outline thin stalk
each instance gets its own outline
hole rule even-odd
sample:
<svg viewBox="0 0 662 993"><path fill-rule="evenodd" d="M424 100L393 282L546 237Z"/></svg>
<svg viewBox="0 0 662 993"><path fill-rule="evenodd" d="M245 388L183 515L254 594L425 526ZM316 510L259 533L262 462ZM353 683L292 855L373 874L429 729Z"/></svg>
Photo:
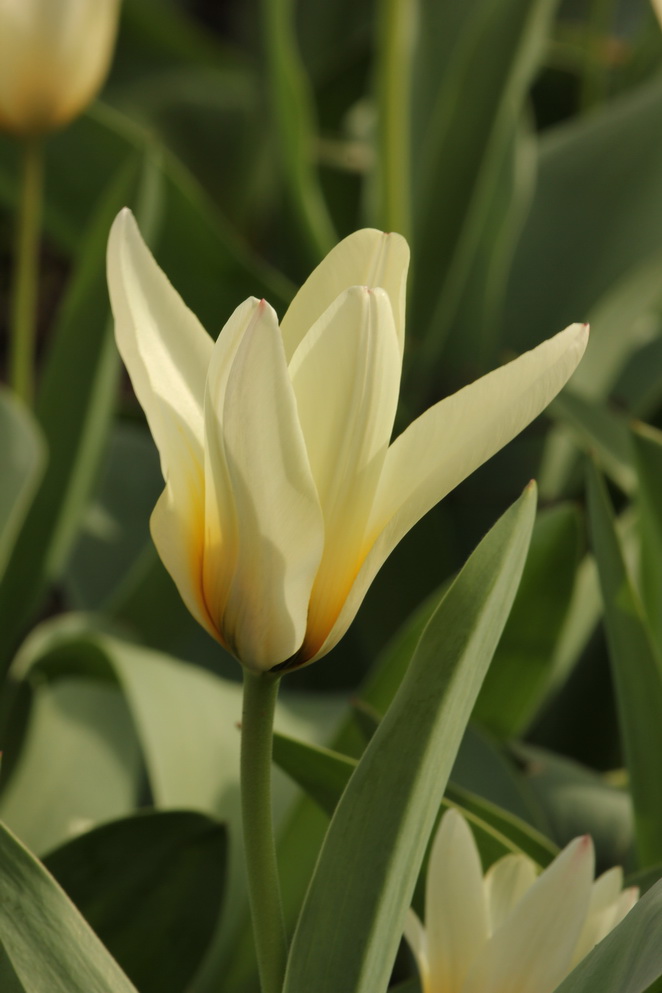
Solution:
<svg viewBox="0 0 662 993"><path fill-rule="evenodd" d="M382 0L381 16L378 20L378 66L376 84L378 111L378 128L380 217L379 222L385 229L397 231L407 237L411 234L411 89L418 0Z"/></svg>
<svg viewBox="0 0 662 993"><path fill-rule="evenodd" d="M256 674L245 669L244 676L241 753L241 788L243 832L249 891L249 899L262 993L280 993L283 983L287 954L287 948L273 829L271 793L272 732L279 679L267 674Z"/></svg>
<svg viewBox="0 0 662 993"><path fill-rule="evenodd" d="M20 201L18 213L15 254L11 288L10 321L10 351L9 374L10 383L17 395L27 403L32 404L34 393L34 364L38 282L38 259L43 178L42 147L39 137L30 137L24 140Z"/></svg>

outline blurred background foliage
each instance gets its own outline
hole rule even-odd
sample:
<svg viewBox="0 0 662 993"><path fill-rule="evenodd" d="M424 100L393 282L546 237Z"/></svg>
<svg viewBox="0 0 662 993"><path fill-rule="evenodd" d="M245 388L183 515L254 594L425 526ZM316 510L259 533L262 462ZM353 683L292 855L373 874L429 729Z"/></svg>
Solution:
<svg viewBox="0 0 662 993"><path fill-rule="evenodd" d="M338 751L357 756L396 688L434 591L449 580L487 529L533 475L540 481L541 503L525 576L453 773L455 795L487 826L496 824L539 860L579 832L594 834L601 867L621 861L647 885L662 874L662 848L643 821L662 838L662 675L662 31L645 0L247 0L124 0L115 62L100 100L48 144L39 310L39 385L34 417L0 392L0 662L6 675L0 711L4 751L0 816L50 866L142 991L213 990L220 974L229 993L256 989L236 845L239 669L190 619L149 540L148 517L162 486L156 452L114 349L103 267L108 224L124 204L132 206L162 268L213 336L246 295L264 295L282 314L295 289L338 238L365 225L401 231L412 245L404 381L398 430L430 403L574 321L591 321L591 344L580 369L546 416L457 489L404 540L377 578L351 631L327 659L284 680L282 731L315 743L334 738ZM293 921L327 816L283 775L277 786L287 918ZM194 910L197 942L173 943L168 977L146 968L150 943L122 931L113 908L153 914L168 935ZM0 141L0 320L5 321L18 167L17 145L4 136ZM120 878L111 853L135 853L157 877L171 843L182 862L167 896L144 908L148 884ZM221 862L227 841L231 855L223 912L204 866ZM108 882L116 905L97 907L91 880ZM0 958L0 980L21 991L8 962ZM151 817L164 818L159 846L150 845ZM352 718L346 714L349 697L363 701ZM281 763L297 780L297 757ZM483 848L494 857L494 830Z"/></svg>

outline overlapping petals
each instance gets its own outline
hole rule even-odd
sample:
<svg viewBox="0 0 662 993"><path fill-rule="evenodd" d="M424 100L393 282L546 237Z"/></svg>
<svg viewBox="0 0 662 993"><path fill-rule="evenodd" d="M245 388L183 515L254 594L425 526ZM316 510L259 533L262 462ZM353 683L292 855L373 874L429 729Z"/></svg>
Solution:
<svg viewBox="0 0 662 993"><path fill-rule="evenodd" d="M484 877L479 854L469 825L455 809L445 813L433 844L427 877L425 925L410 911L405 934L419 965L424 993L551 993L576 964L623 919L639 897L636 888L624 889L621 869L611 869L594 881L594 852L590 837L575 838L539 876L533 862L524 855L508 855L493 864Z"/></svg>
<svg viewBox="0 0 662 993"><path fill-rule="evenodd" d="M409 255L405 239L372 230L360 231L338 244L302 287L279 325L274 311L264 301L248 300L237 308L214 345L151 257L128 210L118 216L110 236L108 270L118 344L160 452L165 488L151 521L156 546L190 610L243 664L257 671L305 664L328 652L345 633L378 569L404 534L442 497L532 420L562 387L578 363L587 341L587 327L575 324L544 344L431 408L390 445L398 398L404 342L405 286Z"/></svg>

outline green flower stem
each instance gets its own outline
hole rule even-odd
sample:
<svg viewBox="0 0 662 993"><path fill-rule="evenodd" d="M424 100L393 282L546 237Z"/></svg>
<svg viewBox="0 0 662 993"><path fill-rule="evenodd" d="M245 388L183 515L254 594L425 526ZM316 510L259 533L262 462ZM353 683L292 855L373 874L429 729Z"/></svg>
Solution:
<svg viewBox="0 0 662 993"><path fill-rule="evenodd" d="M38 282L38 259L43 178L42 147L40 137L30 137L24 140L21 192L17 224L16 244L11 292L10 331L10 360L9 373L10 383L17 395L27 403L32 404L34 389L34 361Z"/></svg>
<svg viewBox="0 0 662 993"><path fill-rule="evenodd" d="M379 222L385 230L397 231L407 237L411 237L411 178L410 174L411 132L411 92L416 20L416 0L382 0L378 20L376 96L378 108L379 188Z"/></svg>
<svg viewBox="0 0 662 993"><path fill-rule="evenodd" d="M272 734L274 710L278 691L279 679L267 673L256 674L244 669L244 678L241 751L241 790L243 831L251 913L260 977L262 993L281 993L285 971L287 948L273 829L271 791Z"/></svg>

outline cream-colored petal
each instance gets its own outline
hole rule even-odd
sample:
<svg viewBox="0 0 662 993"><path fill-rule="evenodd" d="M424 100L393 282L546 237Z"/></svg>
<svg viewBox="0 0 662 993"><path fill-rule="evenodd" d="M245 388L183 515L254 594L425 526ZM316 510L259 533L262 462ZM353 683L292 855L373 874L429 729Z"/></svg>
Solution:
<svg viewBox="0 0 662 993"><path fill-rule="evenodd" d="M423 993L431 993L427 944L427 935L420 920L414 911L410 909L405 920L404 936L416 960L419 972Z"/></svg>
<svg viewBox="0 0 662 993"><path fill-rule="evenodd" d="M0 0L0 126L22 134L40 133L65 124L91 100L106 76L113 50L120 5L118 0L20 0Z"/></svg>
<svg viewBox="0 0 662 993"><path fill-rule="evenodd" d="M384 290L353 286L338 297L303 340L290 362L290 374L297 402L299 418L324 519L325 537L324 553L312 592L304 655L314 654L325 639L360 568L366 529L393 426L398 400L401 363L389 297Z"/></svg>
<svg viewBox="0 0 662 993"><path fill-rule="evenodd" d="M236 309L222 330L213 349L206 385L204 414L205 420L205 503L204 556L202 579L206 607L223 641L221 626L228 593L235 569L238 550L237 523L233 491L226 459L223 431L223 414L227 385L238 349L248 328L268 315L269 321L273 320L271 311L255 298L249 298Z"/></svg>
<svg viewBox="0 0 662 993"><path fill-rule="evenodd" d="M588 336L588 327L577 323L519 358L494 371L430 408L399 436L388 451L368 533L374 535L364 562L334 627L316 657L324 655L338 642L349 626L375 576L394 548L415 523L460 482L513 438L542 411L568 380L584 352Z"/></svg>
<svg viewBox="0 0 662 993"><path fill-rule="evenodd" d="M509 854L500 859L491 866L485 877L485 884L489 913L489 929L491 934L504 923L519 901L535 882L537 877L536 867L531 859L521 854Z"/></svg>
<svg viewBox="0 0 662 993"><path fill-rule="evenodd" d="M111 230L108 248L108 279L117 343L160 453L163 478L171 484L173 499L197 486L202 501L203 439L203 403L206 375L214 345L193 313L188 309L154 260L142 239L132 214L126 208L117 217ZM191 466L198 466L197 479L191 476Z"/></svg>
<svg viewBox="0 0 662 993"><path fill-rule="evenodd" d="M198 516L182 513L182 501L175 501L172 496L171 487L167 484L153 510L150 521L151 535L160 558L176 585L182 599L193 616L214 638L218 639L219 635L207 610L202 587L202 573L204 522L202 510Z"/></svg>
<svg viewBox="0 0 662 993"><path fill-rule="evenodd" d="M432 847L427 874L425 923L432 991L443 993L461 993L466 976L488 937L488 917L480 857L471 831L466 821L457 811L451 809L444 814Z"/></svg>
<svg viewBox="0 0 662 993"><path fill-rule="evenodd" d="M309 277L295 296L280 324L286 353L289 360L308 331L340 294L351 286L382 287L390 297L401 354L404 346L404 333L406 278L409 262L409 248L404 238L397 234L386 234L373 229L363 229L348 236L335 246Z"/></svg>
<svg viewBox="0 0 662 993"><path fill-rule="evenodd" d="M589 837L585 836L570 843L542 874L515 907L503 925L494 932L468 978L463 993L551 993L568 972L574 948L589 906L594 865L593 845Z"/></svg>
<svg viewBox="0 0 662 993"><path fill-rule="evenodd" d="M299 648L304 636L310 591L321 555L323 542L322 518L304 444L276 317L271 307L261 301L254 318L244 332L229 373L220 420L228 477L234 498L237 550L236 565L220 625L225 641L244 665L257 671L265 670L283 662Z"/></svg>
<svg viewBox="0 0 662 993"><path fill-rule="evenodd" d="M633 891L622 891L623 873L621 867L613 867L598 878L593 885L589 911L573 955L572 968L600 941L614 928L631 908L638 897L638 891L635 887Z"/></svg>

